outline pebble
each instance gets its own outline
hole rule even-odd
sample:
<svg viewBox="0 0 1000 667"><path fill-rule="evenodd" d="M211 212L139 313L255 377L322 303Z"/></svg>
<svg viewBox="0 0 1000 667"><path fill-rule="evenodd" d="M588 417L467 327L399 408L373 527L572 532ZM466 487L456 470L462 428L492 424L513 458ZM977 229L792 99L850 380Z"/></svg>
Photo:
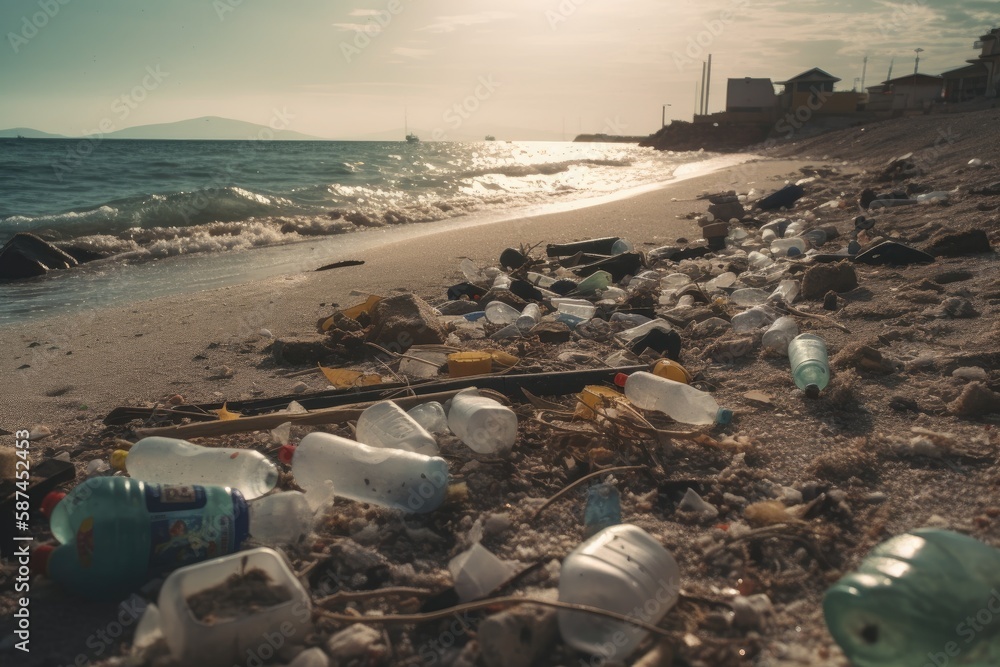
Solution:
<svg viewBox="0 0 1000 667"><path fill-rule="evenodd" d="M952 376L960 379L972 381L986 381L988 376L986 370L980 367L962 367L956 369L952 372Z"/></svg>
<svg viewBox="0 0 1000 667"><path fill-rule="evenodd" d="M28 438L32 441L38 440L51 435L52 431L48 426L39 424L30 428Z"/></svg>
<svg viewBox="0 0 1000 667"><path fill-rule="evenodd" d="M688 488L684 496L678 506L678 510L699 514L704 518L713 519L718 517L719 512L717 508L704 500L692 489Z"/></svg>
<svg viewBox="0 0 1000 667"><path fill-rule="evenodd" d="M516 607L488 617L479 624L478 635L483 663L488 667L529 667L549 651L557 636L556 609L533 607Z"/></svg>
<svg viewBox="0 0 1000 667"><path fill-rule="evenodd" d="M299 381L293 386L292 391L298 394L304 393L308 388L305 382Z"/></svg>
<svg viewBox="0 0 1000 667"><path fill-rule="evenodd" d="M374 661L374 656L385 651L385 647L381 646L381 633L372 627L360 623L356 623L330 637L326 643L327 653L337 656L339 662L346 663L356 659L366 658Z"/></svg>
<svg viewBox="0 0 1000 667"><path fill-rule="evenodd" d="M734 614L732 623L738 628L747 630L762 629L766 615L773 611L773 606L769 598L765 593L748 596L737 596L731 603Z"/></svg>
<svg viewBox="0 0 1000 667"><path fill-rule="evenodd" d="M314 647L301 652L287 667L329 667L330 662L328 657L319 647Z"/></svg>

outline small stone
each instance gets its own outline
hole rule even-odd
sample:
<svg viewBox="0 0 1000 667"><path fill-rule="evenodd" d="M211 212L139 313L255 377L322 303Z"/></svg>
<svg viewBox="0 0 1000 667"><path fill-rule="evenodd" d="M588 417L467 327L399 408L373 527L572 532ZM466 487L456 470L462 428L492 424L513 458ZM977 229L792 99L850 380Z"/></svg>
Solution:
<svg viewBox="0 0 1000 667"><path fill-rule="evenodd" d="M825 310L836 311L838 308L838 297L837 293L831 290L825 294L824 299L823 307Z"/></svg>
<svg viewBox="0 0 1000 667"><path fill-rule="evenodd" d="M309 386L303 381L299 381L294 385L292 389L293 393L300 394L306 392Z"/></svg>
<svg viewBox="0 0 1000 667"><path fill-rule="evenodd" d="M271 331L267 328L263 328L257 333L263 338L270 339L274 337Z"/></svg>
<svg viewBox="0 0 1000 667"><path fill-rule="evenodd" d="M185 403L185 399L181 394L176 394L169 397L166 402L170 405L174 406L181 405Z"/></svg>
<svg viewBox="0 0 1000 667"><path fill-rule="evenodd" d="M888 499L888 495L883 492L873 492L864 496L863 500L867 503L874 504L879 504L884 502Z"/></svg>
<svg viewBox="0 0 1000 667"><path fill-rule="evenodd" d="M47 425L38 424L29 429L28 439L32 441L39 440L52 435L52 431Z"/></svg>
<svg viewBox="0 0 1000 667"><path fill-rule="evenodd" d="M943 229L932 237L923 249L929 254L938 257L952 257L981 254L991 252L992 248L986 231L982 229L969 230L960 232L953 229Z"/></svg>
<svg viewBox="0 0 1000 667"><path fill-rule="evenodd" d="M713 505L704 501L693 489L688 488L684 496L678 506L678 510L695 514L704 519L714 519L718 517L719 513L718 509Z"/></svg>
<svg viewBox="0 0 1000 667"><path fill-rule="evenodd" d="M940 317L948 316L955 318L971 318L978 317L980 314L974 307L969 300L961 297L949 297L942 302L940 308L943 313Z"/></svg>
<svg viewBox="0 0 1000 667"><path fill-rule="evenodd" d="M271 352L275 362L282 365L299 366L311 366L315 368L316 364L324 362L334 353L333 349L328 346L328 337L320 334L312 334L305 336L278 338L271 344Z"/></svg>
<svg viewBox="0 0 1000 667"><path fill-rule="evenodd" d="M924 524L924 527L947 529L951 527L951 522L947 519L939 515L935 514L930 516Z"/></svg>
<svg viewBox="0 0 1000 667"><path fill-rule="evenodd" d="M436 307L442 315L451 316L459 316L483 310L483 307L476 302L471 300L461 299L448 301Z"/></svg>
<svg viewBox="0 0 1000 667"><path fill-rule="evenodd" d="M973 381L966 385L959 397L948 405L949 412L958 416L969 417L979 417L991 413L1000 412L1000 394L993 391L980 381Z"/></svg>
<svg viewBox="0 0 1000 667"><path fill-rule="evenodd" d="M801 284L802 297L807 300L819 300L829 291L841 293L850 291L858 287L858 279L854 268L850 263L843 261L833 264L817 264L811 267L804 273Z"/></svg>
<svg viewBox="0 0 1000 667"><path fill-rule="evenodd" d="M352 660L364 658L366 662L373 663L377 662L376 657L386 653L386 647L381 644L382 634L371 626L356 623L330 637L326 644L327 653L336 656L339 664L346 664Z"/></svg>
<svg viewBox="0 0 1000 667"><path fill-rule="evenodd" d="M371 315L372 324L366 339L396 353L404 352L414 344L442 344L447 336L433 308L422 299L412 294L403 294L382 299L372 308Z"/></svg>
<svg viewBox="0 0 1000 667"><path fill-rule="evenodd" d="M549 652L557 637L557 614L555 609L532 606L524 606L506 610L488 617L479 624L478 635L483 663L488 667L529 667Z"/></svg>
<svg viewBox="0 0 1000 667"><path fill-rule="evenodd" d="M773 612L773 606L767 594L757 594L746 597L741 595L734 598L731 603L734 614L733 621L733 626L746 630L762 629L766 614Z"/></svg>
<svg viewBox="0 0 1000 667"><path fill-rule="evenodd" d="M956 369L952 372L952 376L961 379L971 381L986 381L988 377L986 370L980 367L962 367Z"/></svg>

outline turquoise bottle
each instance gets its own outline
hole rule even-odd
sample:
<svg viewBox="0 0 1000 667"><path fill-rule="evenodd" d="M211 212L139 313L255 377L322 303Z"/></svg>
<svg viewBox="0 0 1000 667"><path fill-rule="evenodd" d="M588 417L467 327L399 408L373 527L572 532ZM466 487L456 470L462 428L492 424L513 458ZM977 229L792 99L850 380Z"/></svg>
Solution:
<svg viewBox="0 0 1000 667"><path fill-rule="evenodd" d="M246 501L238 490L226 487L176 486L155 485L124 477L96 477L84 482L63 498L46 498L46 505L50 508L54 499L57 503L50 513L50 528L60 546L43 545L33 552L32 565L36 573L45 574L72 593L91 599L117 599L138 587L150 578L183 566L236 551L249 532L249 515Z"/></svg>
<svg viewBox="0 0 1000 667"><path fill-rule="evenodd" d="M939 529L919 529L895 537L876 547L854 572L846 575L827 591L823 602L824 614L829 631L856 667L920 667L924 665L976 667L994 667L1000 664L1000 551L968 536Z"/></svg>

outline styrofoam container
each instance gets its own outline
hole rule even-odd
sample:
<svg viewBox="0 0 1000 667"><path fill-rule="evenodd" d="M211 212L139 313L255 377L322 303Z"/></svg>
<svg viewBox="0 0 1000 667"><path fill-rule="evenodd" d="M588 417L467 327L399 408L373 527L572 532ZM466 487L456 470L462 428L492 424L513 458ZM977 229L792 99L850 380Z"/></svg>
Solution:
<svg viewBox="0 0 1000 667"><path fill-rule="evenodd" d="M254 657L266 663L265 654L272 656L285 644L303 642L311 627L311 604L309 596L280 553L270 548L260 548L239 552L179 569L168 576L160 590L158 601L163 634L173 657L179 664L198 665L202 667L227 667L235 663L242 664ZM244 616L214 619L210 624L196 619L186 601L190 596L224 583L231 575L258 568L269 575L272 583L286 587L292 597L289 601L250 612Z"/></svg>

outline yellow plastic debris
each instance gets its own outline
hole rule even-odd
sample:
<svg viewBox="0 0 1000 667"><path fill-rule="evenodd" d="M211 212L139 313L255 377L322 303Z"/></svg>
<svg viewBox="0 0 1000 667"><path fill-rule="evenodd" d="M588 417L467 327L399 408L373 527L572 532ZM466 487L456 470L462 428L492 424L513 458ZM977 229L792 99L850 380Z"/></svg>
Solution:
<svg viewBox="0 0 1000 667"><path fill-rule="evenodd" d="M381 376L377 374L367 374L357 371L329 368L319 365L319 367L331 385L338 389L340 389L381 384L382 380Z"/></svg>

